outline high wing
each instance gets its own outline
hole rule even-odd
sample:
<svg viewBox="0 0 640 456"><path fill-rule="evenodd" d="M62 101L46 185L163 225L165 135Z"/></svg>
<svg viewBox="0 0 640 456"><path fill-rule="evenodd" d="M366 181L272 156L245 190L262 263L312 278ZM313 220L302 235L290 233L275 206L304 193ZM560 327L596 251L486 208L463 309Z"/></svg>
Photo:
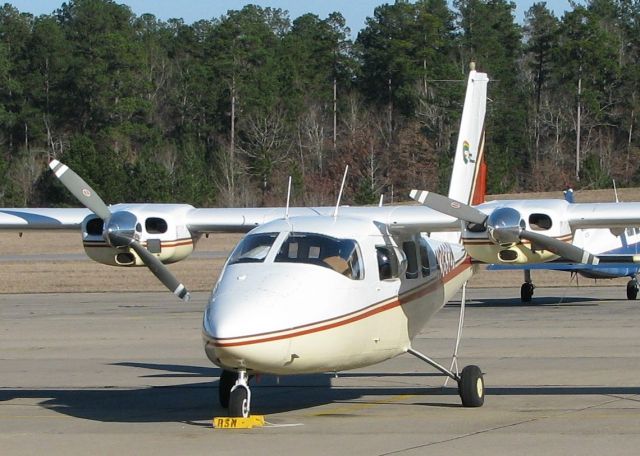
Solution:
<svg viewBox="0 0 640 456"><path fill-rule="evenodd" d="M340 207L338 217L351 217L370 220L374 222L386 225L390 230L399 231L406 229L425 232L444 231L456 231L460 229L460 224L458 220L434 210L416 205L408 206L356 207ZM278 219L285 219L285 207L276 208L213 208L193 209L185 215L185 223L193 233L229 232L246 232L259 225ZM335 207L326 206L313 208L295 207L288 210L289 217L312 216L332 217Z"/></svg>
<svg viewBox="0 0 640 456"><path fill-rule="evenodd" d="M285 218L285 207L259 208L197 208L184 204L118 204L109 207L112 212L126 211L148 217L171 217L173 223L186 226L192 235L220 232L247 232L259 225L278 219ZM386 225L393 230L411 229L426 232L460 230L459 220L420 205L406 206L359 207L340 207L339 217L352 217L368 219ZM80 230L83 224L95 215L90 210L78 208L0 208L0 230L24 231L33 230ZM289 209L289 217L306 216L332 216L335 207L314 207L313 208L297 207Z"/></svg>
<svg viewBox="0 0 640 456"><path fill-rule="evenodd" d="M640 202L609 202L607 203L578 203L568 204L567 211L568 222L574 230L581 228L622 228L640 226Z"/></svg>
<svg viewBox="0 0 640 456"><path fill-rule="evenodd" d="M20 231L29 230L53 230L57 229L70 230L79 230L83 221L93 213L87 209L72 208L74 209L62 208L0 208L0 229Z"/></svg>

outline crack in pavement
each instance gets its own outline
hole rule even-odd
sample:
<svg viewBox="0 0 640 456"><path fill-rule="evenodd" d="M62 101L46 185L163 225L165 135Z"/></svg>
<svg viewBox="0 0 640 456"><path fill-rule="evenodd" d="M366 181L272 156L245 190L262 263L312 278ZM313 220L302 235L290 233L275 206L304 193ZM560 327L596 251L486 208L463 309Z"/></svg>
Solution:
<svg viewBox="0 0 640 456"><path fill-rule="evenodd" d="M606 395L609 397L613 397L613 399L589 406L578 409L564 411L559 413L536 417L493 427L465 434L450 438L423 444L379 454L378 456L385 456L399 454L410 451L429 447L441 444L455 441L503 429L519 426L525 424L563 416L598 408L607 405L617 402L630 400L633 401L640 401L640 399L635 399L634 396L622 398L622 397Z"/></svg>

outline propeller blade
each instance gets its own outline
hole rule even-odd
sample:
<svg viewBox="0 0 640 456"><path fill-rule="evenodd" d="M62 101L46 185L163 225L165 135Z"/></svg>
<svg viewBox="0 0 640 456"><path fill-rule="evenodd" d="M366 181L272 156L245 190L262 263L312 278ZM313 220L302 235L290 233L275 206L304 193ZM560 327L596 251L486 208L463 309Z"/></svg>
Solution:
<svg viewBox="0 0 640 456"><path fill-rule="evenodd" d="M82 204L93 212L102 219L106 220L111 216L111 212L100 197L83 179L67 166L55 159L50 162L49 166L62 183Z"/></svg>
<svg viewBox="0 0 640 456"><path fill-rule="evenodd" d="M184 285L178 281L175 277L161 261L157 257L152 254L137 241L133 240L129 245L140 257L145 264L158 279L174 294L187 303L190 299L190 295Z"/></svg>
<svg viewBox="0 0 640 456"><path fill-rule="evenodd" d="M542 234L530 231L524 230L520 234L520 238L534 242L541 247L562 257L570 260L576 263L596 265L599 263L599 258L576 246Z"/></svg>
<svg viewBox="0 0 640 456"><path fill-rule="evenodd" d="M111 219L111 226L107 228L108 241L115 247L130 247L137 253L144 263L159 280L174 294L186 302L190 300L190 295L184 285L178 281L159 259L142 246L134 237L136 220L134 215L123 211L113 214L100 197L81 177L68 167L57 160L52 160L49 165L54 172L56 176L71 193L85 206L106 222Z"/></svg>
<svg viewBox="0 0 640 456"><path fill-rule="evenodd" d="M487 215L471 206L459 202L439 194L433 192L416 190L415 189L410 192L410 197L425 206L447 215L457 218L466 222L483 225L487 219Z"/></svg>

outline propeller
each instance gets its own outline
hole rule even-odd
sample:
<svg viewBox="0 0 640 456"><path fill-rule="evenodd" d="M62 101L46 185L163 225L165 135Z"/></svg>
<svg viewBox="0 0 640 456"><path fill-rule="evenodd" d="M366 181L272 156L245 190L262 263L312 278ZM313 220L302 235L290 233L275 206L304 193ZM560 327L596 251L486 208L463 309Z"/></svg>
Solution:
<svg viewBox="0 0 640 456"><path fill-rule="evenodd" d="M497 244L510 244L527 240L540 247L568 260L577 263L597 265L599 262L599 258L572 244L532 231L526 230L526 225L520 214L516 209L509 207L497 208L488 216L476 208L459 202L442 195L426 191L412 190L410 194L411 198L430 208L469 223L473 231L481 228L487 231L491 240Z"/></svg>
<svg viewBox="0 0 640 456"><path fill-rule="evenodd" d="M136 252L143 262L160 281L166 287L183 301L189 301L190 295L187 290L158 258L147 250L139 241L139 236L136 229L139 224L135 215L127 211L120 211L112 213L100 197L82 178L67 166L57 160L52 160L49 166L62 183L82 204L104 221L103 237L113 248L122 248L127 247L132 249Z"/></svg>

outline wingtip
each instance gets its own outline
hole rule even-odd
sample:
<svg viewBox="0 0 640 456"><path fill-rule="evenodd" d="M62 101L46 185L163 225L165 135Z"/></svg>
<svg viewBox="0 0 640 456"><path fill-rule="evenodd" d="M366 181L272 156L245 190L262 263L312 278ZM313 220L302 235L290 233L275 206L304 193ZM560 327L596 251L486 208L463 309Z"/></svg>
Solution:
<svg viewBox="0 0 640 456"><path fill-rule="evenodd" d="M52 159L49 164L50 169L55 170L60 164L60 162L56 159Z"/></svg>

